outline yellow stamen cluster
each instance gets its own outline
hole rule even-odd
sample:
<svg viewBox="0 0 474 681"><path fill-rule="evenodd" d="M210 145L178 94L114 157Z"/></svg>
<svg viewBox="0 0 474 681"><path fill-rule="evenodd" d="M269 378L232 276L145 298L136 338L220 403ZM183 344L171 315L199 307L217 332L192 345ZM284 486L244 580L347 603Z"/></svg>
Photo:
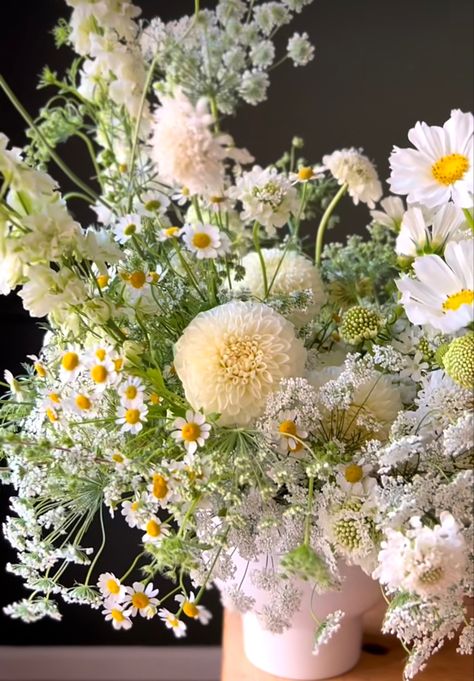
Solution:
<svg viewBox="0 0 474 681"><path fill-rule="evenodd" d="M79 365L79 356L74 352L66 352L62 358L61 363L62 367L67 371L74 371Z"/></svg>
<svg viewBox="0 0 474 681"><path fill-rule="evenodd" d="M454 153L442 157L432 165L432 174L436 181L444 186L448 186L462 179L469 168L469 160L465 155Z"/></svg>
<svg viewBox="0 0 474 681"><path fill-rule="evenodd" d="M108 370L103 364L99 364L92 367L90 371L90 375L93 381L98 384L106 382L108 375Z"/></svg>
<svg viewBox="0 0 474 681"><path fill-rule="evenodd" d="M198 616L199 612L197 606L193 603L189 601L184 601L182 608L183 611L185 615L189 617L194 619Z"/></svg>
<svg viewBox="0 0 474 681"><path fill-rule="evenodd" d="M303 166L298 171L298 179L301 181L307 181L313 178L314 175L313 170L311 167Z"/></svg>
<svg viewBox="0 0 474 681"><path fill-rule="evenodd" d="M138 409L127 409L124 416L125 420L128 424L133 425L137 424L140 420L140 413Z"/></svg>
<svg viewBox="0 0 474 681"><path fill-rule="evenodd" d="M356 464L351 464L346 467L344 472L344 476L346 481L352 484L359 482L363 477L363 471L362 467Z"/></svg>
<svg viewBox="0 0 474 681"><path fill-rule="evenodd" d="M152 492L153 496L158 499L164 499L168 492L168 487L167 482L163 476L159 474L153 474Z"/></svg>
<svg viewBox="0 0 474 681"><path fill-rule="evenodd" d="M106 584L106 587L109 592L110 593L115 595L119 593L120 591L120 586L117 582L117 581L113 579L109 579Z"/></svg>
<svg viewBox="0 0 474 681"><path fill-rule="evenodd" d="M146 282L146 274L142 271L133 271L129 276L128 281L133 288L139 289L143 288L143 287Z"/></svg>
<svg viewBox="0 0 474 681"><path fill-rule="evenodd" d="M148 606L150 600L146 594L142 592L137 592L132 595L131 602L134 607L140 610Z"/></svg>
<svg viewBox="0 0 474 681"><path fill-rule="evenodd" d="M88 410L90 409L92 405L91 401L86 395L80 394L76 396L75 401L76 406L81 410Z"/></svg>
<svg viewBox="0 0 474 681"><path fill-rule="evenodd" d="M210 246L211 242L211 237L207 233L201 232L196 232L192 238L192 245L199 249L204 249Z"/></svg>
<svg viewBox="0 0 474 681"><path fill-rule="evenodd" d="M148 535L154 538L156 538L160 536L161 532L161 528L159 523L152 519L152 520L148 521L146 525L146 531Z"/></svg>
<svg viewBox="0 0 474 681"><path fill-rule="evenodd" d="M458 310L462 305L467 304L472 304L474 301L474 291L469 289L464 289L456 293L449 295L443 303L443 310L448 311L446 310L454 311Z"/></svg>
<svg viewBox="0 0 474 681"><path fill-rule="evenodd" d="M181 433L184 441L191 442L195 441L199 438L201 431L200 427L197 423L189 422L184 425L181 430Z"/></svg>

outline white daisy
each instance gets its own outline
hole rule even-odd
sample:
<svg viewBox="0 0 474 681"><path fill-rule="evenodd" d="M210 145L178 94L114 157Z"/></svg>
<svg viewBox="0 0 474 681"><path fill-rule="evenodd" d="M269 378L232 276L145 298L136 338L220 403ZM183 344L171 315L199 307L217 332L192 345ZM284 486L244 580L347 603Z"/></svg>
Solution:
<svg viewBox="0 0 474 681"><path fill-rule="evenodd" d="M117 413L116 423L122 426L122 431L136 434L141 431L143 427L143 423L147 421L148 407L143 404L138 404L133 407L128 407L124 405L120 405L118 408Z"/></svg>
<svg viewBox="0 0 474 681"><path fill-rule="evenodd" d="M170 204L170 198L165 194L158 191L148 191L143 194L137 202L135 207L136 213L152 219L160 216L164 214Z"/></svg>
<svg viewBox="0 0 474 681"><path fill-rule="evenodd" d="M60 359L60 377L64 382L73 381L84 368L84 364L81 349L75 345L73 346L68 346L63 353Z"/></svg>
<svg viewBox="0 0 474 681"><path fill-rule="evenodd" d="M117 391L123 405L131 408L143 404L145 395L145 389L141 380L137 377L128 377L119 384Z"/></svg>
<svg viewBox="0 0 474 681"><path fill-rule="evenodd" d="M173 238L178 238L181 236L183 229L177 226L172 226L160 229L158 233L158 241L163 242Z"/></svg>
<svg viewBox="0 0 474 681"><path fill-rule="evenodd" d="M149 497L154 503L158 502L164 508L171 495L171 491L170 480L166 478L158 472L154 472L152 476L152 481L148 487L149 493Z"/></svg>
<svg viewBox="0 0 474 681"><path fill-rule="evenodd" d="M194 253L198 259L203 259L216 258L220 253L222 249L222 237L223 235L217 227L209 224L186 224L183 230L183 240L188 250Z"/></svg>
<svg viewBox="0 0 474 681"><path fill-rule="evenodd" d="M323 162L337 181L339 185L347 184L347 190L356 206L360 201L367 204L370 209L375 208L375 203L379 201L382 195L382 186L379 179L377 171L373 163L364 155L360 149L350 148L335 151L331 154L323 156Z"/></svg>
<svg viewBox="0 0 474 681"><path fill-rule="evenodd" d="M424 253L442 253L447 243L451 240L458 240L467 234L463 228L465 224L465 218L462 210L451 203L447 203L429 216L421 207L413 206L406 211L403 217L399 234L396 241L396 250L397 254L410 257L415 257Z"/></svg>
<svg viewBox="0 0 474 681"><path fill-rule="evenodd" d="M154 589L152 583L145 585L139 582L134 582L131 588L126 586L125 605L129 607L131 616L136 616L139 612L141 616L146 617L149 613L149 607L157 607L159 600L155 597L158 593L158 589Z"/></svg>
<svg viewBox="0 0 474 681"><path fill-rule="evenodd" d="M65 403L65 408L77 415L83 416L90 415L94 410L96 396L93 395L84 391L81 391L71 396Z"/></svg>
<svg viewBox="0 0 474 681"><path fill-rule="evenodd" d="M187 627L185 623L178 619L175 614L164 608L161 608L158 612L159 616L164 622L167 628L172 630L176 638L180 638L185 636Z"/></svg>
<svg viewBox="0 0 474 681"><path fill-rule="evenodd" d="M127 214L118 220L115 224L113 229L115 238L119 243L124 244L128 242L133 236L141 232L142 228L141 216L138 214Z"/></svg>
<svg viewBox="0 0 474 681"><path fill-rule="evenodd" d="M452 333L467 326L474 320L474 240L464 240L459 242L450 242L446 247L443 259L437 255L426 255L415 259L413 266L417 278L405 275L395 283L402 293L401 302L411 323L421 325L428 324L445 333Z"/></svg>
<svg viewBox="0 0 474 681"><path fill-rule="evenodd" d="M198 446L203 446L205 440L209 437L211 426L205 422L205 416L201 413L188 410L185 418L179 417L173 423L173 427L177 429L170 435L176 440L184 443L185 450L192 455L197 450Z"/></svg>
<svg viewBox="0 0 474 681"><path fill-rule="evenodd" d="M121 469L126 468L130 460L122 454L119 450L114 450L108 454L107 457L115 466L116 468Z"/></svg>
<svg viewBox="0 0 474 681"><path fill-rule="evenodd" d="M298 416L296 410L282 412L279 416L278 422L276 425L278 435L280 450L284 453L300 453L303 449L303 444L300 442L308 437L308 432L300 428L298 421Z"/></svg>
<svg viewBox="0 0 474 681"><path fill-rule="evenodd" d="M105 616L105 621L112 621L112 626L117 630L122 629L129 630L132 626L132 622L130 618L131 611L118 603L110 601L106 601L104 610L102 612Z"/></svg>
<svg viewBox="0 0 474 681"><path fill-rule="evenodd" d="M122 504L122 508L121 513L124 517L128 525L132 528L138 527L139 523L139 515L141 499L139 498L132 501L124 501Z"/></svg>
<svg viewBox="0 0 474 681"><path fill-rule="evenodd" d="M172 195L171 198L174 202L180 206L184 205L190 200L191 192L187 187L183 186L180 190L175 191Z"/></svg>
<svg viewBox="0 0 474 681"><path fill-rule="evenodd" d="M143 543L148 544L152 544L159 545L163 541L164 537L169 536L169 528L163 525L160 521L156 516L152 516L142 525L141 529L145 531L145 533L142 537Z"/></svg>
<svg viewBox="0 0 474 681"><path fill-rule="evenodd" d="M122 277L126 285L126 297L133 303L150 293L150 287L158 283L163 278L163 268L158 264L154 270L136 270L130 273L126 273Z"/></svg>
<svg viewBox="0 0 474 681"><path fill-rule="evenodd" d="M176 595L175 600L179 605L185 615L190 618L197 620L203 625L207 625L212 618L210 611L203 606L199 605L195 602L196 598L194 592L190 592L187 597L182 594Z"/></svg>
<svg viewBox="0 0 474 681"><path fill-rule="evenodd" d="M126 593L125 588L117 577L113 573L107 572L100 575L97 583L100 591L104 599L106 599L110 603L118 603L123 601Z"/></svg>
<svg viewBox="0 0 474 681"><path fill-rule="evenodd" d="M289 173L289 178L292 184L305 184L312 181L319 179L324 176L325 170L323 166L319 165L313 166L302 166L295 172Z"/></svg>
<svg viewBox="0 0 474 681"><path fill-rule="evenodd" d="M376 480L368 475L371 470L371 466L367 464L360 464L352 463L339 466L336 480L339 486L345 491L352 495L359 496L367 496L376 484Z"/></svg>
<svg viewBox="0 0 474 681"><path fill-rule="evenodd" d="M474 119L472 113L464 113L457 109L452 111L449 120L444 123L443 127L429 126L423 122L419 122L408 132L408 138L417 149L395 147L390 157L391 173L389 183L393 192L399 194L406 194L408 203L421 203L431 208L444 204L451 200L462 208L471 208L473 204L473 139Z"/></svg>
<svg viewBox="0 0 474 681"><path fill-rule="evenodd" d="M105 356L103 360L100 360L96 358L91 358L88 362L88 374L93 383L97 392L102 392L108 387L115 384L118 378L118 375L116 371L115 364L111 357Z"/></svg>
<svg viewBox="0 0 474 681"><path fill-rule="evenodd" d="M380 206L383 210L371 210L370 213L374 222L393 230L398 231L400 227L405 211L405 206L403 200L398 197L390 196L380 201Z"/></svg>

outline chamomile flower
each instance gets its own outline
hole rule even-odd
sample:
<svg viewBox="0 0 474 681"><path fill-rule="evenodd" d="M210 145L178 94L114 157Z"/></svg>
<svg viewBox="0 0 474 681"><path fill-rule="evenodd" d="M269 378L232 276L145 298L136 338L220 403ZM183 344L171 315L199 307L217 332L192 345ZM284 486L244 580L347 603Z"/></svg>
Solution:
<svg viewBox="0 0 474 681"><path fill-rule="evenodd" d="M183 206L190 200L191 192L187 187L183 186L178 190L173 193L171 197L174 202L179 206Z"/></svg>
<svg viewBox="0 0 474 681"><path fill-rule="evenodd" d="M42 360L36 355L27 355L27 358L33 361L33 367L37 376L42 379L43 379L47 376L48 372Z"/></svg>
<svg viewBox="0 0 474 681"><path fill-rule="evenodd" d="M131 501L124 501L122 504L121 514L123 515L127 524L132 528L138 527L140 523L139 516L141 508L143 505L143 501L140 497Z"/></svg>
<svg viewBox="0 0 474 681"><path fill-rule="evenodd" d="M452 111L449 120L444 123L443 127L429 126L423 122L419 122L408 132L408 138L417 149L395 147L390 158L391 174L389 181L392 191L397 194L406 194L408 203L418 202L431 208L442 205L451 200L456 205L462 208L471 208L473 204L473 138L474 118L472 113L464 113L458 109Z"/></svg>
<svg viewBox="0 0 474 681"><path fill-rule="evenodd" d="M113 602L117 603L122 602L125 597L125 588L114 574L110 572L107 572L100 575L97 583L100 591L104 599L106 599L109 603Z"/></svg>
<svg viewBox="0 0 474 681"><path fill-rule="evenodd" d="M183 231L181 227L175 226L171 226L164 228L160 229L158 233L158 239L160 242L164 242L170 239L176 238L180 237Z"/></svg>
<svg viewBox="0 0 474 681"><path fill-rule="evenodd" d="M352 495L359 496L365 496L373 489L376 484L376 480L368 475L371 470L371 466L367 464L362 464L350 463L339 467L336 477L336 481L342 489Z"/></svg>
<svg viewBox="0 0 474 681"><path fill-rule="evenodd" d="M307 438L308 434L309 433L299 427L297 414L294 410L292 411L282 412L279 417L278 425L276 424L278 435L280 450L284 453L299 453L303 448L301 441Z"/></svg>
<svg viewBox="0 0 474 681"><path fill-rule="evenodd" d="M116 240L121 244L125 244L134 236L142 231L142 217L138 214L127 214L116 222L113 229Z"/></svg>
<svg viewBox="0 0 474 681"><path fill-rule="evenodd" d="M106 601L104 610L102 612L105 616L105 621L111 621L115 630L123 629L128 630L132 627L132 622L130 618L131 610L126 608L121 604L111 601Z"/></svg>
<svg viewBox="0 0 474 681"><path fill-rule="evenodd" d="M176 617L176 615L172 613L168 610L162 607L158 612L159 616L165 624L167 628L172 630L176 638L180 638L185 636L187 627L185 623Z"/></svg>
<svg viewBox="0 0 474 681"><path fill-rule="evenodd" d="M158 502L163 508L171 495L170 481L158 472L154 472L152 476L152 481L148 487L149 493L149 497L154 503Z"/></svg>
<svg viewBox="0 0 474 681"><path fill-rule="evenodd" d="M300 166L297 171L289 174L289 178L292 184L305 184L312 181L319 179L324 176L325 170L322 165L317 165L313 166Z"/></svg>
<svg viewBox="0 0 474 681"><path fill-rule="evenodd" d="M144 270L135 270L123 276L126 286L126 296L131 302L135 302L150 292L150 287L158 283L163 278L163 268L158 264L155 269L150 271Z"/></svg>
<svg viewBox="0 0 474 681"><path fill-rule="evenodd" d="M212 618L212 613L203 606L199 605L195 602L196 598L195 593L190 592L187 597L182 594L177 595L175 599L186 616L192 619L198 620L202 625L207 625Z"/></svg>
<svg viewBox="0 0 474 681"><path fill-rule="evenodd" d="M141 616L146 617L150 607L159 605L156 596L158 593L158 589L154 589L152 583L145 585L139 582L134 582L132 587L126 587L125 603L130 610L130 614L134 617L139 613Z"/></svg>
<svg viewBox="0 0 474 681"><path fill-rule="evenodd" d="M139 201L136 206L136 212L144 217L153 218L159 217L165 213L170 203L169 197L164 193L157 191L148 191L141 196Z"/></svg>
<svg viewBox="0 0 474 681"><path fill-rule="evenodd" d="M82 356L82 353L78 346L68 346L63 353L60 359L60 378L65 382L72 381L81 373L84 368L84 360Z"/></svg>
<svg viewBox="0 0 474 681"><path fill-rule="evenodd" d="M107 458L114 464L116 468L121 469L126 467L129 461L129 459L122 454L119 450L114 450L108 454Z"/></svg>
<svg viewBox="0 0 474 681"><path fill-rule="evenodd" d="M201 413L188 410L185 418L179 417L173 423L173 427L177 429L172 432L171 436L179 442L183 442L186 450L189 454L194 454L198 447L204 445L204 441L209 437L211 426L205 422L205 416Z"/></svg>
<svg viewBox="0 0 474 681"><path fill-rule="evenodd" d="M108 357L101 361L99 360L93 360L89 363L88 370L89 377L95 385L95 389L97 392L101 392L112 385L117 381L117 373L115 369L115 365L112 359Z"/></svg>
<svg viewBox="0 0 474 681"><path fill-rule="evenodd" d="M11 371L5 369L4 374L4 378L9 388L11 393L15 398L17 402L23 402L26 397L21 384L13 375Z"/></svg>
<svg viewBox="0 0 474 681"><path fill-rule="evenodd" d="M142 543L159 545L165 537L169 535L169 530L156 516L152 516L142 525L141 529L145 531L145 533L142 537Z"/></svg>
<svg viewBox="0 0 474 681"><path fill-rule="evenodd" d="M69 398L66 403L66 408L77 415L85 416L86 415L90 415L93 410L95 405L96 397L90 393L83 391L76 393Z"/></svg>
<svg viewBox="0 0 474 681"><path fill-rule="evenodd" d="M139 378L135 377L129 377L122 381L118 387L117 390L119 396L122 404L128 407L132 407L143 404L144 400L144 393L145 389L143 384Z"/></svg>
<svg viewBox="0 0 474 681"><path fill-rule="evenodd" d="M202 259L217 258L222 245L220 230L216 227L209 224L187 224L183 230L183 240L188 250L196 255L197 259Z"/></svg>
<svg viewBox="0 0 474 681"><path fill-rule="evenodd" d="M118 407L116 423L122 426L122 431L136 434L141 431L143 427L143 423L147 421L148 407L143 404L137 404L133 407L129 407L123 404Z"/></svg>

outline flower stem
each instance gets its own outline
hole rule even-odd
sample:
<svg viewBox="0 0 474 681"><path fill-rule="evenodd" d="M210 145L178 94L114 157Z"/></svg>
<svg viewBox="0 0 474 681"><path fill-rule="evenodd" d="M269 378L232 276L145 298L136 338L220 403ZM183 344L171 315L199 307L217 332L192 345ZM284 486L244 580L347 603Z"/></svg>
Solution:
<svg viewBox="0 0 474 681"><path fill-rule="evenodd" d="M310 545L311 521L312 507L314 492L314 477L309 477L308 494L308 501L307 512L305 520L304 537L304 545Z"/></svg>
<svg viewBox="0 0 474 681"><path fill-rule="evenodd" d="M474 233L474 217L470 209L464 208L463 207L463 212L470 228Z"/></svg>
<svg viewBox="0 0 474 681"><path fill-rule="evenodd" d="M261 267L264 287L264 298L268 297L268 290L269 292L267 273L264 258L262 254L260 245L259 228L259 223L255 220L253 228L253 238L254 246L259 258Z"/></svg>
<svg viewBox="0 0 474 681"><path fill-rule="evenodd" d="M318 227L316 236L315 249L315 264L320 265L325 233L329 220L334 210L349 186L345 183L339 189L329 204L324 213Z"/></svg>

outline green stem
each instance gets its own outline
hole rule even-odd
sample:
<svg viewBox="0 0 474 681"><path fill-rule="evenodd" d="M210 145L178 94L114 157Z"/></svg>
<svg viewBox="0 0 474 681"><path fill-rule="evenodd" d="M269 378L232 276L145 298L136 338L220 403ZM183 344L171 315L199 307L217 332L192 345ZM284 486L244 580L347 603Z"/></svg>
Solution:
<svg viewBox="0 0 474 681"><path fill-rule="evenodd" d="M318 226L315 245L315 264L320 265L325 233L329 220L335 208L347 190L348 186L347 184L343 184L333 198L326 209Z"/></svg>
<svg viewBox="0 0 474 681"><path fill-rule="evenodd" d="M134 569L136 566L139 560L144 554L144 552L143 552L139 554L138 554L126 572L121 576L120 581L120 582L124 582L124 581Z"/></svg>
<svg viewBox="0 0 474 681"><path fill-rule="evenodd" d="M470 209L464 208L463 207L463 212L470 228L474 233L474 217Z"/></svg>
<svg viewBox="0 0 474 681"><path fill-rule="evenodd" d="M86 576L84 584L87 586L90 578L97 562L105 546L106 538L103 516L103 504L101 503L99 514L100 518L101 534L102 539L101 544L90 566Z"/></svg>
<svg viewBox="0 0 474 681"><path fill-rule="evenodd" d="M28 124L36 133L42 142L47 148L52 159L65 175L78 187L95 202L99 201L109 208L109 204L93 190L89 187L67 166L49 144L42 133L36 125L31 117L19 101L2 76L0 74L0 88L3 90L7 97L18 112Z"/></svg>
<svg viewBox="0 0 474 681"><path fill-rule="evenodd" d="M256 220L253 227L253 240L254 246L259 258L261 267L263 280L264 290L264 298L268 297L268 291L269 291L267 274L265 262L263 255L261 251L260 243L259 230L259 224Z"/></svg>
<svg viewBox="0 0 474 681"><path fill-rule="evenodd" d="M310 542L311 522L312 511L312 507L314 492L314 477L309 477L308 494L308 501L307 512L305 520L304 537L304 544L309 546Z"/></svg>

